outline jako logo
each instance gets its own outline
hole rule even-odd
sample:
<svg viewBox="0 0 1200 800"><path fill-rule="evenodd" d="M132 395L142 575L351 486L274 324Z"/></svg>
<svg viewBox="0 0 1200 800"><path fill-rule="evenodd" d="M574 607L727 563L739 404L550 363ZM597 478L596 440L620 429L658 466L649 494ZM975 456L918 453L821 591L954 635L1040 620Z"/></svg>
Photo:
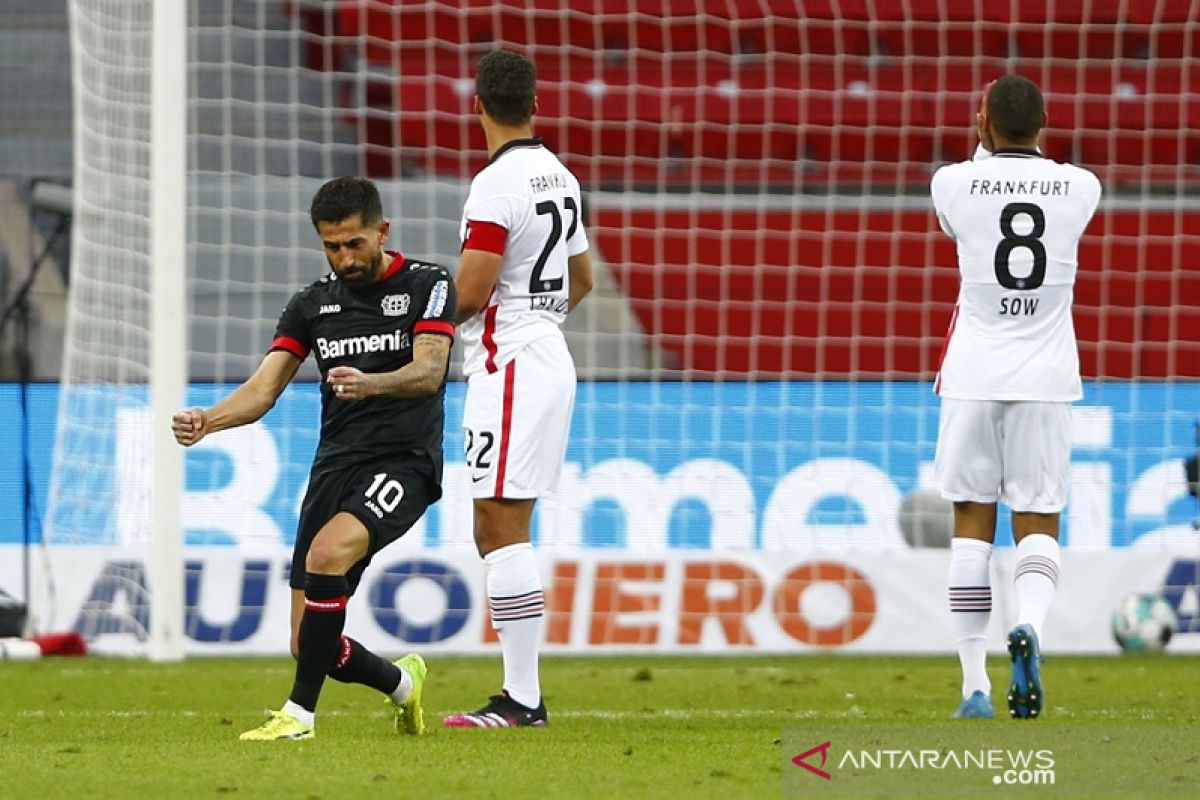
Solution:
<svg viewBox="0 0 1200 800"><path fill-rule="evenodd" d="M340 304L324 304L320 306L319 313L321 315L340 313L342 309Z"/></svg>
<svg viewBox="0 0 1200 800"><path fill-rule="evenodd" d="M820 767L824 767L827 759L828 750L831 745L831 740L814 747L794 757L791 762L807 770L818 776L827 780L831 780L831 774L806 762L805 759L819 752L820 754Z"/></svg>

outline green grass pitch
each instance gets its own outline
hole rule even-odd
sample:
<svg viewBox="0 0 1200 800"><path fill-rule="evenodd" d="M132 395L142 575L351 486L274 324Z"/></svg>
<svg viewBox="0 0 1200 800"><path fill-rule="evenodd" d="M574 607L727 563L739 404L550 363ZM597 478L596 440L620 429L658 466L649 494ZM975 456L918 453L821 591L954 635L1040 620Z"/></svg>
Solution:
<svg viewBox="0 0 1200 800"><path fill-rule="evenodd" d="M422 738L396 736L381 698L369 689L328 682L318 713L317 739L303 742L242 743L236 734L261 722L263 708L280 706L291 684L291 662L280 659L194 659L174 665L96 658L0 664L0 798L370 798L767 798L797 796L1196 797L1200 786L1200 659L1191 656L1102 658L1051 657L1043 669L1048 703L1044 719L1026 722L1009 721L1003 699L1008 662L997 655L988 662L999 716L995 721L951 721L959 680L956 657L807 656L737 657L553 657L543 659L543 681L551 722L545 730L444 730L440 715L477 707L500 682L500 659L432 657L424 699L432 733ZM866 747L937 748L977 746L1052 748L1058 770L1055 786L994 787L979 774L905 770L873 776L843 768L827 783L790 763L791 756L826 739Z"/></svg>

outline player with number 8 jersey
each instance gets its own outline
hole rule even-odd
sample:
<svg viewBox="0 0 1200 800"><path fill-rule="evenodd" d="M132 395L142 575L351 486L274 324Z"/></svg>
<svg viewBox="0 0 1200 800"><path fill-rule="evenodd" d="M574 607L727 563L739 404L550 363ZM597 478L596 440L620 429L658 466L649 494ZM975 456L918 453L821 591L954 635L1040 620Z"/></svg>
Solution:
<svg viewBox="0 0 1200 800"><path fill-rule="evenodd" d="M1071 444L1070 403L1083 395L1071 309L1080 241L1102 195L1099 180L1085 169L1044 158L1037 145L1047 120L1041 89L1023 77L1010 74L987 87L976 119L981 148L974 159L939 168L931 182L932 201L941 227L956 242L960 289L934 390L942 397L934 472L943 496L954 502L954 526L949 573L949 599L963 673L961 704L954 715L957 719L993 716L986 665L986 632L992 601L989 564L994 542L998 500L1011 507L1017 558L1014 574L1018 623L1007 636L1013 671L1007 699L1011 716L1021 719L1037 718L1045 704L1040 676L1042 627L1057 586L1059 571L1059 519L1066 500Z"/></svg>
<svg viewBox="0 0 1200 800"><path fill-rule="evenodd" d="M578 180L531 130L536 106L534 63L521 55L501 50L486 55L478 65L475 103L487 140L490 161L472 182L462 218L462 253L457 277L459 331L465 348L464 369L468 382L464 411L466 455L474 496L474 537L484 564L491 619L501 643L504 666L503 690L477 711L446 717L445 725L459 728L541 727L548 721L537 669L544 603L542 585L529 537L535 499L556 490L565 455L576 386L575 368L560 327L567 315L591 288L592 270Z"/></svg>
<svg viewBox="0 0 1200 800"><path fill-rule="evenodd" d="M944 398L985 400L1072 401L1082 397L1077 350L1071 313L1079 241L1099 202L1102 187L1094 174L1080 167L1044 158L1035 148L1001 148L988 158L947 165L936 171L930 189L941 228L956 241L961 287L938 375L937 393Z"/></svg>

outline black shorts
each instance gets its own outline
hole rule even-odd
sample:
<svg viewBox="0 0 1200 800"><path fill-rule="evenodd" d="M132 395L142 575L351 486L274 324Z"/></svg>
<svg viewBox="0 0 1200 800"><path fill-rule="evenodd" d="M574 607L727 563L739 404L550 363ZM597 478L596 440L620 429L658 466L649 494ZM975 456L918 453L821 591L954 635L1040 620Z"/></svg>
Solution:
<svg viewBox="0 0 1200 800"><path fill-rule="evenodd" d="M406 455L374 460L358 465L311 476L301 509L289 583L293 589L304 589L306 574L305 566L307 553L316 534L339 512L351 513L366 526L370 537L368 554L351 568L346 575L352 595L373 555L405 534L441 495L432 466L423 455Z"/></svg>

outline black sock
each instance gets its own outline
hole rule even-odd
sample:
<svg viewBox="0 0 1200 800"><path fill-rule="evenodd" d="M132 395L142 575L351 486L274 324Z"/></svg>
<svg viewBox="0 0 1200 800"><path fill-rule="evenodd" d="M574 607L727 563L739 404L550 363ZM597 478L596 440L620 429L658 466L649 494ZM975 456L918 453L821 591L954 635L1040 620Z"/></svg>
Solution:
<svg viewBox="0 0 1200 800"><path fill-rule="evenodd" d="M305 607L299 630L299 651L293 688L290 697L291 701L310 711L314 711L326 675L338 656L341 636L345 621L345 610L349 592L349 586L345 576L308 573L305 583Z"/></svg>
<svg viewBox="0 0 1200 800"><path fill-rule="evenodd" d="M389 695L399 686L401 676L399 667L370 651L356 641L344 635L341 638L341 651L335 662L328 672L329 676L340 682L362 684Z"/></svg>

